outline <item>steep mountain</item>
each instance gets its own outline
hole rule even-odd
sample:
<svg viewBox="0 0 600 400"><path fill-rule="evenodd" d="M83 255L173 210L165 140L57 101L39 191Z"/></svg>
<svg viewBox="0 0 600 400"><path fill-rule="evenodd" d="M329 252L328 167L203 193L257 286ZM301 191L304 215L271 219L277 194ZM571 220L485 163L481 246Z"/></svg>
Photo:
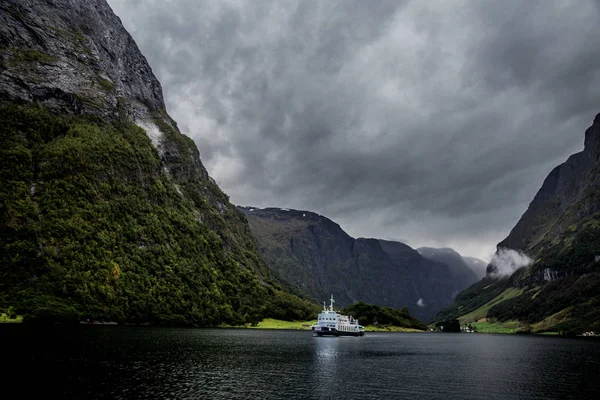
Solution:
<svg viewBox="0 0 600 400"><path fill-rule="evenodd" d="M488 263L478 258L465 256L461 256L467 265L476 275L478 279L482 278L486 275L486 271Z"/></svg>
<svg viewBox="0 0 600 400"><path fill-rule="evenodd" d="M443 307L451 302L458 289L447 265L423 258L417 251L402 243L374 239L352 238L334 222L313 212L273 208L239 207L247 216L252 231L268 264L276 274L314 299L323 300L333 294L339 305L344 306L359 301L398 308L408 307L412 314L423 320L427 320Z"/></svg>
<svg viewBox="0 0 600 400"><path fill-rule="evenodd" d="M459 295L454 303L438 315L438 319L458 316L464 321L474 320L486 317L495 319L501 322L517 321L528 330L539 331L555 330L569 332L580 332L587 329L600 329L600 113L585 133L584 150L569 157L567 161L554 169L548 176L526 211L506 239L498 244L498 260L488 265L486 278ZM504 258L524 253L534 261L529 265L518 269L509 276L500 276Z"/></svg>
<svg viewBox="0 0 600 400"><path fill-rule="evenodd" d="M449 266L451 272L455 279L460 290L463 290L479 280L478 276L473 271L468 265L460 254L449 248L436 248L423 247L416 249L423 257L443 263Z"/></svg>
<svg viewBox="0 0 600 400"><path fill-rule="evenodd" d="M309 316L314 307L308 302L285 292L275 281L259 253L244 216L212 180L202 164L195 143L180 132L165 110L161 86L141 52L105 0L7 0L0 2L0 202L0 307L33 319L76 321L83 318L131 322L213 324L223 322L236 323L269 315L289 318Z"/></svg>

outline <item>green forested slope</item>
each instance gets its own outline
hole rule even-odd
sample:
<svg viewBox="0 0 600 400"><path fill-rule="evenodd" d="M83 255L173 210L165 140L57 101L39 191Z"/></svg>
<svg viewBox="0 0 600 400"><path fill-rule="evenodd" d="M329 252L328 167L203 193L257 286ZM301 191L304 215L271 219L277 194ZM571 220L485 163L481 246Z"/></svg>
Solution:
<svg viewBox="0 0 600 400"><path fill-rule="evenodd" d="M25 320L66 321L93 319L137 323L214 325L220 323L254 322L264 317L287 319L314 317L315 305L293 294L272 275L258 251L244 215L233 205L204 168L194 142L180 132L165 110L161 86L144 56L105 0L47 0L35 1L7 0L0 3L0 312L25 315Z"/></svg>
<svg viewBox="0 0 600 400"><path fill-rule="evenodd" d="M358 320L363 325L387 325L422 330L426 330L427 326L411 315L406 307L399 309L388 307L381 307L377 305L369 304L360 301L349 306L340 311L342 314L351 316Z"/></svg>
<svg viewBox="0 0 600 400"><path fill-rule="evenodd" d="M125 121L109 123L96 118L57 116L38 106L5 106L0 109L1 130L0 170L0 301L3 308L12 307L18 313L37 319L74 321L83 318L118 321L208 325L224 322L236 323L268 316L286 319L312 317L313 305L283 291L269 278L250 268L259 257L250 246L236 261L236 254L225 249L221 238L202 218L186 186L178 187L171 176L161 167L160 157L143 130Z"/></svg>

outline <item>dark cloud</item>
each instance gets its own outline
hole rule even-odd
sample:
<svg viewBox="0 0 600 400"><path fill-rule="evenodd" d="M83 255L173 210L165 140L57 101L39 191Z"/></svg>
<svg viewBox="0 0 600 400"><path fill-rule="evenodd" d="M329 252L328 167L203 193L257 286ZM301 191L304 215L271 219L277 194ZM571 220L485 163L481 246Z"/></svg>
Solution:
<svg viewBox="0 0 600 400"><path fill-rule="evenodd" d="M163 86L168 109L183 131L195 140L208 170L236 204L308 209L332 218L354 236L403 238L415 246L448 246L469 255L489 258L497 243L508 234L552 168L583 147L583 134L600 108L600 49L597 45L599 8L596 2L581 0L483 2L479 1L288 1L108 0L144 52Z"/></svg>

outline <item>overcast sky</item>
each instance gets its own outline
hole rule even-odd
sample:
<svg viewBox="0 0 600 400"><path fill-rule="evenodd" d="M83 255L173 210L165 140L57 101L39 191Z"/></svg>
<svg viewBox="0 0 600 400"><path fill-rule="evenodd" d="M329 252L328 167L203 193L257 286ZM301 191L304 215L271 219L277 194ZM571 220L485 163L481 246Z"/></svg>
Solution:
<svg viewBox="0 0 600 400"><path fill-rule="evenodd" d="M402 240L413 246L453 247L462 254L488 259L516 223L551 169L582 148L584 132L600 109L600 7L595 0L463 1L459 0L357 1L108 0L140 47L163 86L167 109L182 131L197 142L204 165L235 204L309 209L337 221L351 236Z"/></svg>

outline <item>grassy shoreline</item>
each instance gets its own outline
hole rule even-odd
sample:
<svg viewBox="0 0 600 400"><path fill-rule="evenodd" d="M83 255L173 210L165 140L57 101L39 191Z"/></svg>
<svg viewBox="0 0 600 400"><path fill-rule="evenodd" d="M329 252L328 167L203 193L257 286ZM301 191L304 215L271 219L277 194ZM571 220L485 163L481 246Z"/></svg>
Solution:
<svg viewBox="0 0 600 400"><path fill-rule="evenodd" d="M16 316L16 318L11 318L5 313L0 313L0 324L5 323L9 324L22 323L23 321L23 317L21 316Z"/></svg>
<svg viewBox="0 0 600 400"><path fill-rule="evenodd" d="M300 321L287 321L270 318L266 318L253 327L251 324L239 325L230 325L224 324L216 326L219 328L245 329L280 330L299 330L310 331L312 326L318 320ZM507 323L491 323L486 321L484 322L478 322L470 323L477 328L476 334L506 334L511 335L520 333L516 321L510 321ZM373 326L365 326L365 332L391 332L414 333L422 333L427 331L387 325ZM18 316L15 318L10 318L6 313L0 313L0 324L19 324L23 322L23 316ZM527 333L532 335L549 336L561 336L560 332L547 331L549 332L533 332Z"/></svg>
<svg viewBox="0 0 600 400"><path fill-rule="evenodd" d="M253 329L280 330L311 330L311 326L318 321L317 320L303 321L286 321L270 318L266 318L254 326L247 324L238 326L224 325L219 325L219 327L224 328ZM424 332L426 331L416 329L393 326L365 326L365 332Z"/></svg>
<svg viewBox="0 0 600 400"><path fill-rule="evenodd" d="M470 323L476 329L476 333L508 334L520 334L543 335L560 335L560 332L550 331L543 331L527 330L527 327L522 325L519 321L515 320L505 321L506 322L489 321L486 319L480 319L479 321Z"/></svg>

